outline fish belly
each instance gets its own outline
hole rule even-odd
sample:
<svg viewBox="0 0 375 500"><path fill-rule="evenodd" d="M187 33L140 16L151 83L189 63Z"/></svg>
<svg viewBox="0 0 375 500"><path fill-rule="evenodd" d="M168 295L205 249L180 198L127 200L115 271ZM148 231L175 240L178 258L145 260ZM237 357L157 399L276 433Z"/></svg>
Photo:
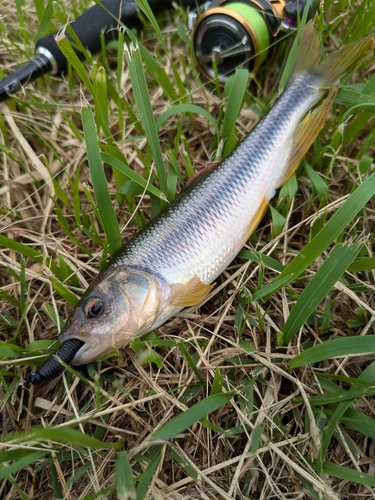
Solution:
<svg viewBox="0 0 375 500"><path fill-rule="evenodd" d="M204 284L212 283L234 258L245 243L259 221L269 201L286 176L290 157L298 124L306 113L319 97L319 93L302 78L287 89L269 113L237 148L232 154L205 177L183 193L167 210L149 224L130 244L126 246L114 265L134 266L160 274L169 284L180 283L184 284L197 275Z"/></svg>

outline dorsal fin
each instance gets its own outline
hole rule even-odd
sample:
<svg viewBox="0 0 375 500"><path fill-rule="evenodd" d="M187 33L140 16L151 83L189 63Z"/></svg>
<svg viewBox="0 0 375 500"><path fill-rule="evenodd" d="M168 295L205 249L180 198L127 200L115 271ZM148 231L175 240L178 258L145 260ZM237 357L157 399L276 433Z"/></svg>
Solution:
<svg viewBox="0 0 375 500"><path fill-rule="evenodd" d="M219 162L214 162L210 163L203 168L203 169L198 172L195 173L187 182L185 186L186 187L190 186L194 184L216 167L220 162L218 161Z"/></svg>

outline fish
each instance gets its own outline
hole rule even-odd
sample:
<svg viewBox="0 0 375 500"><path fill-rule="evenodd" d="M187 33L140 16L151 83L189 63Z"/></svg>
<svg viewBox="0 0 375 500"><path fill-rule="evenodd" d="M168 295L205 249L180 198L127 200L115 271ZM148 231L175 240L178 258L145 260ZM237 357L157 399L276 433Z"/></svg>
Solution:
<svg viewBox="0 0 375 500"><path fill-rule="evenodd" d="M89 287L68 319L58 338L62 346L57 352L57 360L52 356L31 377L31 383L40 383L60 373L58 359L80 366L92 362L126 346L129 342L159 327L185 307L197 305L206 298L214 286L214 281L229 265L257 227L277 189L293 174L317 136L329 114L337 92L339 80L354 68L374 47L374 37L368 37L348 45L324 58L321 49L319 34L313 20L307 23L301 34L294 69L281 95L268 113L226 159L207 171L198 179L185 188L173 202L121 248Z"/></svg>

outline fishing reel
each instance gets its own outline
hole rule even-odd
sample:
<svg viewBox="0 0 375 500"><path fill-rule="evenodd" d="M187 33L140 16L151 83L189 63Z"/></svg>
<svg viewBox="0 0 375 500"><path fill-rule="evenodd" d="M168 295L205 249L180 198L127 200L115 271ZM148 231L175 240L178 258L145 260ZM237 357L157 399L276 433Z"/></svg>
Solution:
<svg viewBox="0 0 375 500"><path fill-rule="evenodd" d="M287 33L296 29L298 19L306 8L307 0L214 0L201 6L200 15L196 12L191 13L189 17L189 28L193 30L192 37L197 64L202 75L213 81L216 77L223 85L237 67L243 67L247 69L254 75L265 60L271 56L275 47L277 38L280 32ZM308 17L312 17L316 9L317 0L309 3Z"/></svg>
<svg viewBox="0 0 375 500"><path fill-rule="evenodd" d="M198 66L202 75L211 80L218 78L222 85L240 65L255 74L261 64L271 55L280 31L286 32L296 29L298 20L305 8L309 8L308 17L312 17L319 0L211 0L202 5L203 0L180 0L185 7L200 5L199 10L189 13L189 29L193 29L193 43ZM98 53L102 45L102 33L107 39L111 37L120 19L129 29L139 25L139 8L135 0L101 0L74 21L70 25L81 45L93 54ZM0 102L6 99L27 84L46 73L50 73L61 76L67 73L68 62L55 40L57 31L38 40L36 46L37 55L14 73L0 80ZM172 7L172 0L146 0L153 14ZM74 48L76 54L82 61L85 56L81 50Z"/></svg>

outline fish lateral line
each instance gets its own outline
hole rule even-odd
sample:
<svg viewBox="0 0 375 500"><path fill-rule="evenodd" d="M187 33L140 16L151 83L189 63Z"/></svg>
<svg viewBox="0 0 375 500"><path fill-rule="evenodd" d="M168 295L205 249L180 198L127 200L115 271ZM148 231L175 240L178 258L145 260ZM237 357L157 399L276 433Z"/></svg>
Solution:
<svg viewBox="0 0 375 500"><path fill-rule="evenodd" d="M64 357L59 354L63 361L77 366L99 359L112 350L124 347L128 341L122 332L138 337L159 327L175 314L178 309L199 304L210 294L215 280L235 257L261 220L276 189L293 174L322 128L334 101L338 88L338 80L351 71L375 46L374 36L355 42L323 58L319 34L313 21L309 21L301 34L295 67L283 93L275 104L250 133L223 162L207 166L173 202L122 248L96 278L69 318L59 337L68 352ZM97 295L99 289L105 307L96 317L87 317L84 308L86 301ZM38 369L34 380L46 381L61 373L54 361L48 361ZM132 273L131 267L149 269L151 276L141 270L121 281L121 275L116 279L116 270ZM316 110L309 111L323 99L324 95L328 96ZM91 316L96 315L98 307L90 306ZM81 346L72 344L73 340L84 342ZM88 339L86 343L76 337ZM331 88L327 93L324 87Z"/></svg>

